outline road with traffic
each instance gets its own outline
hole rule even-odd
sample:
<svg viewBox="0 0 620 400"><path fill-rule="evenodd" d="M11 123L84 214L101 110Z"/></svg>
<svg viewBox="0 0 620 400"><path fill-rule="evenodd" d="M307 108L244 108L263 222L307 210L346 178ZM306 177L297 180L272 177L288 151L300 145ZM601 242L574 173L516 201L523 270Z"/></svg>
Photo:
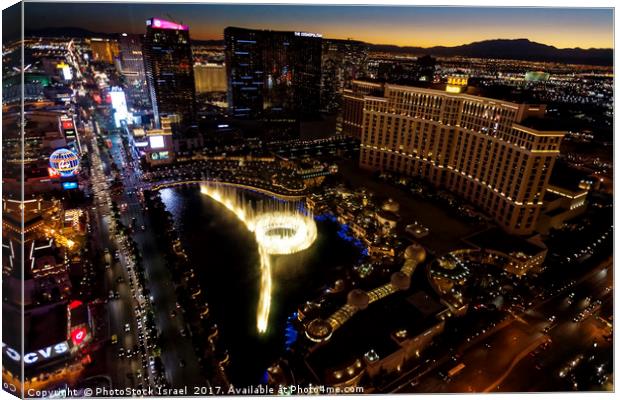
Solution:
<svg viewBox="0 0 620 400"><path fill-rule="evenodd" d="M134 313L134 301L126 282L129 278L126 267L112 256L121 246L113 239L111 229L111 201L106 177L110 167L103 162L96 141L92 125L87 125L85 131L85 137L92 168L91 181L94 198L94 206L91 210L94 216L93 236L97 239L93 244L102 256L101 264L109 264L105 271L103 284L105 288L105 293L111 293L108 298L107 308L109 319L111 337L116 336L119 345L109 343L106 360L114 387L125 387L129 385L137 386L143 382L144 376L140 362L133 356L127 359L125 351L120 357L120 346L124 349L133 349L138 341L135 325L136 317ZM125 329L129 323L129 330ZM143 377L138 378L138 374Z"/></svg>
<svg viewBox="0 0 620 400"><path fill-rule="evenodd" d="M465 350L457 361L448 360L420 379L413 379L407 384L401 385L395 392L444 393L504 391L509 392L555 390L568 389L567 383L558 377L558 371L568 361L592 347L595 341L602 350L612 345L603 339L610 331L608 326L593 315L589 316L578 322L574 322L574 317L599 298L604 303L613 301L610 289L613 283L611 262L607 260L597 266L581 280L534 306L522 313L514 316L510 323L493 332L482 340ZM466 368L451 378L446 376L448 371L459 363L463 363Z"/></svg>
<svg viewBox="0 0 620 400"><path fill-rule="evenodd" d="M136 242L143 258L147 287L150 292L152 308L154 312L161 350L161 358L164 365L166 378L172 387L179 388L186 386L191 387L206 386L207 382L202 373L183 314L183 310L178 306L173 279L165 263L164 253L158 247L153 233L157 228L150 221L137 194L142 188L140 167L125 151L120 136L115 133L110 136L112 143L111 152L115 162L119 167L124 187L124 191L118 201L126 205L121 213L121 220L125 226L129 226L133 223L135 227L132 231L132 237Z"/></svg>

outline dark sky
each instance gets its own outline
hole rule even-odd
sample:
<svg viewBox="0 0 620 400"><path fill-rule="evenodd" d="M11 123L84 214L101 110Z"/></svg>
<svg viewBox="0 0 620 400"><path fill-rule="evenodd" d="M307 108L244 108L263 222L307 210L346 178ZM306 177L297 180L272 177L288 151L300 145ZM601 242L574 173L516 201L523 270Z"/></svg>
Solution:
<svg viewBox="0 0 620 400"><path fill-rule="evenodd" d="M21 38L21 3L17 3L7 8L2 11L2 39L4 43L9 42Z"/></svg>
<svg viewBox="0 0 620 400"><path fill-rule="evenodd" d="M481 40L501 38L506 39L524 38L558 47L613 48L613 9L519 8L364 6L287 6L183 4L103 3L25 3L25 24L27 29L36 29L46 27L79 27L98 32L120 32L141 33L145 32L145 20L153 16L174 20L189 25L192 39L221 39L225 26L234 26L317 32L331 38L351 38L378 44L388 44L422 46L446 45L453 46Z"/></svg>

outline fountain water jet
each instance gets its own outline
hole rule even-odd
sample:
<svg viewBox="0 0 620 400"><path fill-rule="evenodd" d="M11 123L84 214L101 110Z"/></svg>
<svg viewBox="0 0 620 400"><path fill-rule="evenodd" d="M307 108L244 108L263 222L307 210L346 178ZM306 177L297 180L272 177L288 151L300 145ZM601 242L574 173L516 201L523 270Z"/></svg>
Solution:
<svg viewBox="0 0 620 400"><path fill-rule="evenodd" d="M281 202L277 201L261 202L255 207L250 206L250 201L246 201L242 193L233 188L221 186L216 183L201 184L201 193L206 195L223 205L235 214L255 236L258 245L261 265L261 285L257 313L257 328L260 334L266 332L268 325L269 313L271 304L272 274L271 256L276 255L294 254L310 247L317 238L317 227L311 214L304 210L303 206L297 202Z"/></svg>

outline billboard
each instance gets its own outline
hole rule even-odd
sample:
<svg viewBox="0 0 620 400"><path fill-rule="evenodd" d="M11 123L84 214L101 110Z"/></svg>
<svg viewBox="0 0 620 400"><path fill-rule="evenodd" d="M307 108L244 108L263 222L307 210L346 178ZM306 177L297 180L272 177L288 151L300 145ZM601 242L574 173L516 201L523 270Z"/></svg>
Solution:
<svg viewBox="0 0 620 400"><path fill-rule="evenodd" d="M78 187L78 183L73 181L69 182L63 182L62 184L63 190L68 190L77 189Z"/></svg>
<svg viewBox="0 0 620 400"><path fill-rule="evenodd" d="M61 73L64 80L69 81L73 78L73 75L72 70L70 66L63 62L59 63L58 63L56 67L61 70Z"/></svg>
<svg viewBox="0 0 620 400"><path fill-rule="evenodd" d="M38 362L47 360L69 353L69 345L67 341L65 341L55 345L49 346L34 352L31 352L24 355L23 360L25 364L33 364ZM16 350L3 343L2 346L4 354L14 361L19 363L22 359L21 354Z"/></svg>
<svg viewBox="0 0 620 400"><path fill-rule="evenodd" d="M71 117L64 115L60 117L60 122L61 130L66 139L70 140L76 138L76 132L73 120Z"/></svg>
<svg viewBox="0 0 620 400"><path fill-rule="evenodd" d="M163 136L159 135L155 136L149 136L149 141L151 149L157 149L164 148L165 146L164 140Z"/></svg>
<svg viewBox="0 0 620 400"><path fill-rule="evenodd" d="M67 119L61 118L62 128L63 130L72 129L73 129L73 122L71 119Z"/></svg>
<svg viewBox="0 0 620 400"><path fill-rule="evenodd" d="M83 342L86 337L88 332L87 332L86 328L82 327L81 327L74 329L70 334L71 340L75 346L79 345Z"/></svg>
<svg viewBox="0 0 620 400"><path fill-rule="evenodd" d="M116 128L121 128L121 121L129 122L133 122L133 116L128 112L125 94L122 89L117 87L113 87L109 93L111 105L114 110L114 119Z"/></svg>
<svg viewBox="0 0 620 400"><path fill-rule="evenodd" d="M156 152L151 154L151 159L154 160L165 160L169 159L169 152L167 151L163 151L161 152Z"/></svg>
<svg viewBox="0 0 620 400"><path fill-rule="evenodd" d="M61 176L59 172L55 169L51 167L48 167L48 174L50 178L58 178Z"/></svg>

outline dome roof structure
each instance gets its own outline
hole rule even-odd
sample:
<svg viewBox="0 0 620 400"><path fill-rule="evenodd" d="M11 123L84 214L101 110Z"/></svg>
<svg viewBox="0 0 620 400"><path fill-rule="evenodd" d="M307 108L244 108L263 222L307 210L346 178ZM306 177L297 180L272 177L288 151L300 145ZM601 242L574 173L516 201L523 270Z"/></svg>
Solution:
<svg viewBox="0 0 620 400"><path fill-rule="evenodd" d="M311 340L317 342L322 342L327 340L331 337L332 333L332 328L330 324L326 321L318 318L311 321L306 327L306 336Z"/></svg>
<svg viewBox="0 0 620 400"><path fill-rule="evenodd" d="M414 260L419 264L423 262L426 258L426 253L425 249L421 246L417 244L412 244L406 248L404 255L405 258Z"/></svg>
<svg viewBox="0 0 620 400"><path fill-rule="evenodd" d="M364 291L360 289L355 289L350 291L347 297L347 304L351 306L355 307L361 310L365 309L369 303L369 298L368 294Z"/></svg>
<svg viewBox="0 0 620 400"><path fill-rule="evenodd" d="M390 198L382 204L382 210L391 212L396 213L398 213L400 207L398 202L397 202Z"/></svg>

